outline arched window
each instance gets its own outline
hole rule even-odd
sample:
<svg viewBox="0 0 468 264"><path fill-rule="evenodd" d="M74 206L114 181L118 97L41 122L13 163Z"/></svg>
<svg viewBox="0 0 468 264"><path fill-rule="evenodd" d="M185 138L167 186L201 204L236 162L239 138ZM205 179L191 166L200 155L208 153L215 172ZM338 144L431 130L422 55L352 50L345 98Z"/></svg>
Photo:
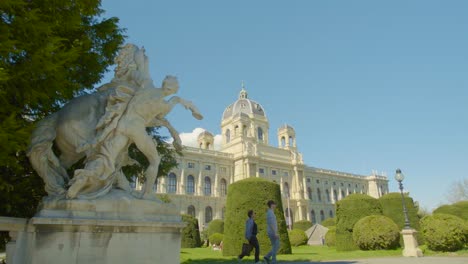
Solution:
<svg viewBox="0 0 468 264"><path fill-rule="evenodd" d="M328 189L326 189L326 197L328 202L330 202L330 193Z"/></svg>
<svg viewBox="0 0 468 264"><path fill-rule="evenodd" d="M281 138L281 147L285 147L285 143L286 145L285 141L286 141L284 136L282 137Z"/></svg>
<svg viewBox="0 0 468 264"><path fill-rule="evenodd" d="M325 220L325 215L323 210L320 211L320 216L321 222Z"/></svg>
<svg viewBox="0 0 468 264"><path fill-rule="evenodd" d="M208 205L205 209L205 223L207 223L211 222L212 218L212 208L209 206Z"/></svg>
<svg viewBox="0 0 468 264"><path fill-rule="evenodd" d="M204 192L205 196L211 196L211 179L207 176L206 178L205 176L204 183Z"/></svg>
<svg viewBox="0 0 468 264"><path fill-rule="evenodd" d="M283 185L283 189L284 189L283 191L285 196L288 197L290 197L289 185L286 181Z"/></svg>
<svg viewBox="0 0 468 264"><path fill-rule="evenodd" d="M311 220L312 224L316 224L316 215L314 210L312 210L311 213Z"/></svg>
<svg viewBox="0 0 468 264"><path fill-rule="evenodd" d="M329 212L329 217L332 218L333 218L333 212L331 209Z"/></svg>
<svg viewBox="0 0 468 264"><path fill-rule="evenodd" d="M264 135L263 131L261 127L259 127L257 128L258 136L258 140L263 141Z"/></svg>
<svg viewBox="0 0 468 264"><path fill-rule="evenodd" d="M247 131L248 133L247 128L247 126L245 125L243 125L243 130L242 130L243 132L243 136L247 136Z"/></svg>
<svg viewBox="0 0 468 264"><path fill-rule="evenodd" d="M220 194L222 197L226 196L227 192L227 183L225 179L221 179L220 184Z"/></svg>
<svg viewBox="0 0 468 264"><path fill-rule="evenodd" d="M187 210L187 214L192 216L195 217L195 207L193 205L189 205L191 206L188 206Z"/></svg>
<svg viewBox="0 0 468 264"><path fill-rule="evenodd" d="M177 178L175 174L174 173L170 173L168 176L168 182L167 189L167 193L176 193L177 187Z"/></svg>
<svg viewBox="0 0 468 264"><path fill-rule="evenodd" d="M234 137L237 137L239 134L239 127L237 124L234 129Z"/></svg>
<svg viewBox="0 0 468 264"><path fill-rule="evenodd" d="M308 199L311 200L312 200L312 191L310 187L307 188Z"/></svg>
<svg viewBox="0 0 468 264"><path fill-rule="evenodd" d="M345 192L343 189L341 192L341 197L342 199L346 197Z"/></svg>
<svg viewBox="0 0 468 264"><path fill-rule="evenodd" d="M294 145L294 141L292 136L289 136L289 146L293 147Z"/></svg>
<svg viewBox="0 0 468 264"><path fill-rule="evenodd" d="M333 190L333 198L335 202L338 201L338 197L337 192L336 190Z"/></svg>
<svg viewBox="0 0 468 264"><path fill-rule="evenodd" d="M191 175L190 174L187 178L186 189L186 194L193 194L194 192L194 177Z"/></svg>
<svg viewBox="0 0 468 264"><path fill-rule="evenodd" d="M317 194L318 200L320 203L321 199L321 192L320 188L317 188Z"/></svg>
<svg viewBox="0 0 468 264"><path fill-rule="evenodd" d="M228 128L225 133L226 143L229 143L230 141L230 131Z"/></svg>

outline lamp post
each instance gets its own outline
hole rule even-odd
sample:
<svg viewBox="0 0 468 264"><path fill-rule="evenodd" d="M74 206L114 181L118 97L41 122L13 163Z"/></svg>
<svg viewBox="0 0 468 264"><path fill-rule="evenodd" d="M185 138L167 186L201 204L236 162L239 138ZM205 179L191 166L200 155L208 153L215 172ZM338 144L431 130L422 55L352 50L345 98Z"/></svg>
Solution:
<svg viewBox="0 0 468 264"><path fill-rule="evenodd" d="M405 222L404 229L411 229L408 216L407 208L406 208L404 196L403 191L403 186L402 181L404 180L404 176L399 168L396 171L395 178L398 182L399 183L399 187L402 198L403 212L404 212Z"/></svg>

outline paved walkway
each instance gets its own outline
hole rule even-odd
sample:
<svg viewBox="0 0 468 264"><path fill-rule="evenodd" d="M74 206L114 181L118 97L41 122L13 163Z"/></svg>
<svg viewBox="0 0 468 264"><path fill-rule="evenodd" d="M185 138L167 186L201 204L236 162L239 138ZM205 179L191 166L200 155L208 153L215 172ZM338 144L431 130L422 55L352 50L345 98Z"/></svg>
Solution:
<svg viewBox="0 0 468 264"><path fill-rule="evenodd" d="M315 264L319 263L334 264L468 264L468 257L426 257L416 258L394 257L396 258L390 257L385 258L379 258L356 260L329 261L313 262L279 262L279 264L287 264L291 263L298 264Z"/></svg>

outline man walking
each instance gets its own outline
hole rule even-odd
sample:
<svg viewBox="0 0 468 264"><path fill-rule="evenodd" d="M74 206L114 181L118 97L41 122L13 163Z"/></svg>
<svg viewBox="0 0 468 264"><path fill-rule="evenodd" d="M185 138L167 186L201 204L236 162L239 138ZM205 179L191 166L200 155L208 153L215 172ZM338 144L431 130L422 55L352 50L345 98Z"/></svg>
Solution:
<svg viewBox="0 0 468 264"><path fill-rule="evenodd" d="M264 256L264 260L269 264L272 263L276 264L276 254L278 250L280 245L279 242L279 234L278 230L276 217L274 213L275 207L276 209L276 204L274 201L270 200L267 203L268 208L267 215L267 233L271 243L272 248L270 252ZM271 262L270 260L271 257Z"/></svg>
<svg viewBox="0 0 468 264"><path fill-rule="evenodd" d="M260 264L259 257L259 244L258 240L256 236L258 232L257 224L255 222L256 213L252 210L249 210L247 215L249 217L246 222L245 234L245 238L248 240L250 245L255 248L255 262L256 264ZM250 252L242 252L238 257L238 262L240 262L243 257L250 254Z"/></svg>

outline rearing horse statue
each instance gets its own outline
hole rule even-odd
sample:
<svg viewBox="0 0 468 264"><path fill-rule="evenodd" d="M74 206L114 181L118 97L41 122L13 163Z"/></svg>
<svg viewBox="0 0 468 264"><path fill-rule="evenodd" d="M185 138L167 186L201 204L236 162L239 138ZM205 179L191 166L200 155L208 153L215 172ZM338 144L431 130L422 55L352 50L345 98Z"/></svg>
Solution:
<svg viewBox="0 0 468 264"><path fill-rule="evenodd" d="M113 188L119 188L131 192L130 186L121 169L124 166L135 162L128 155L128 148L133 142L149 161L149 165L145 173L146 179L140 198L154 199L152 188L156 180L160 159L154 140L146 131L147 127L163 126L167 128L174 140L173 144L176 149L182 149L181 141L177 132L165 117L176 104L180 104L191 111L196 120L204 118L192 103L177 96L164 100L168 96L178 92L179 86L176 78L168 75L164 80L161 88L155 88L149 75L148 60L143 49L129 43L121 49L116 59L117 65L115 76L111 82L100 87L97 92L73 99L60 110L40 121L33 132L28 155L33 166L45 183L45 189L50 197L92 199L105 195ZM85 156L85 168L76 170L70 181L66 170ZM58 158L52 150L53 143L61 153Z"/></svg>

